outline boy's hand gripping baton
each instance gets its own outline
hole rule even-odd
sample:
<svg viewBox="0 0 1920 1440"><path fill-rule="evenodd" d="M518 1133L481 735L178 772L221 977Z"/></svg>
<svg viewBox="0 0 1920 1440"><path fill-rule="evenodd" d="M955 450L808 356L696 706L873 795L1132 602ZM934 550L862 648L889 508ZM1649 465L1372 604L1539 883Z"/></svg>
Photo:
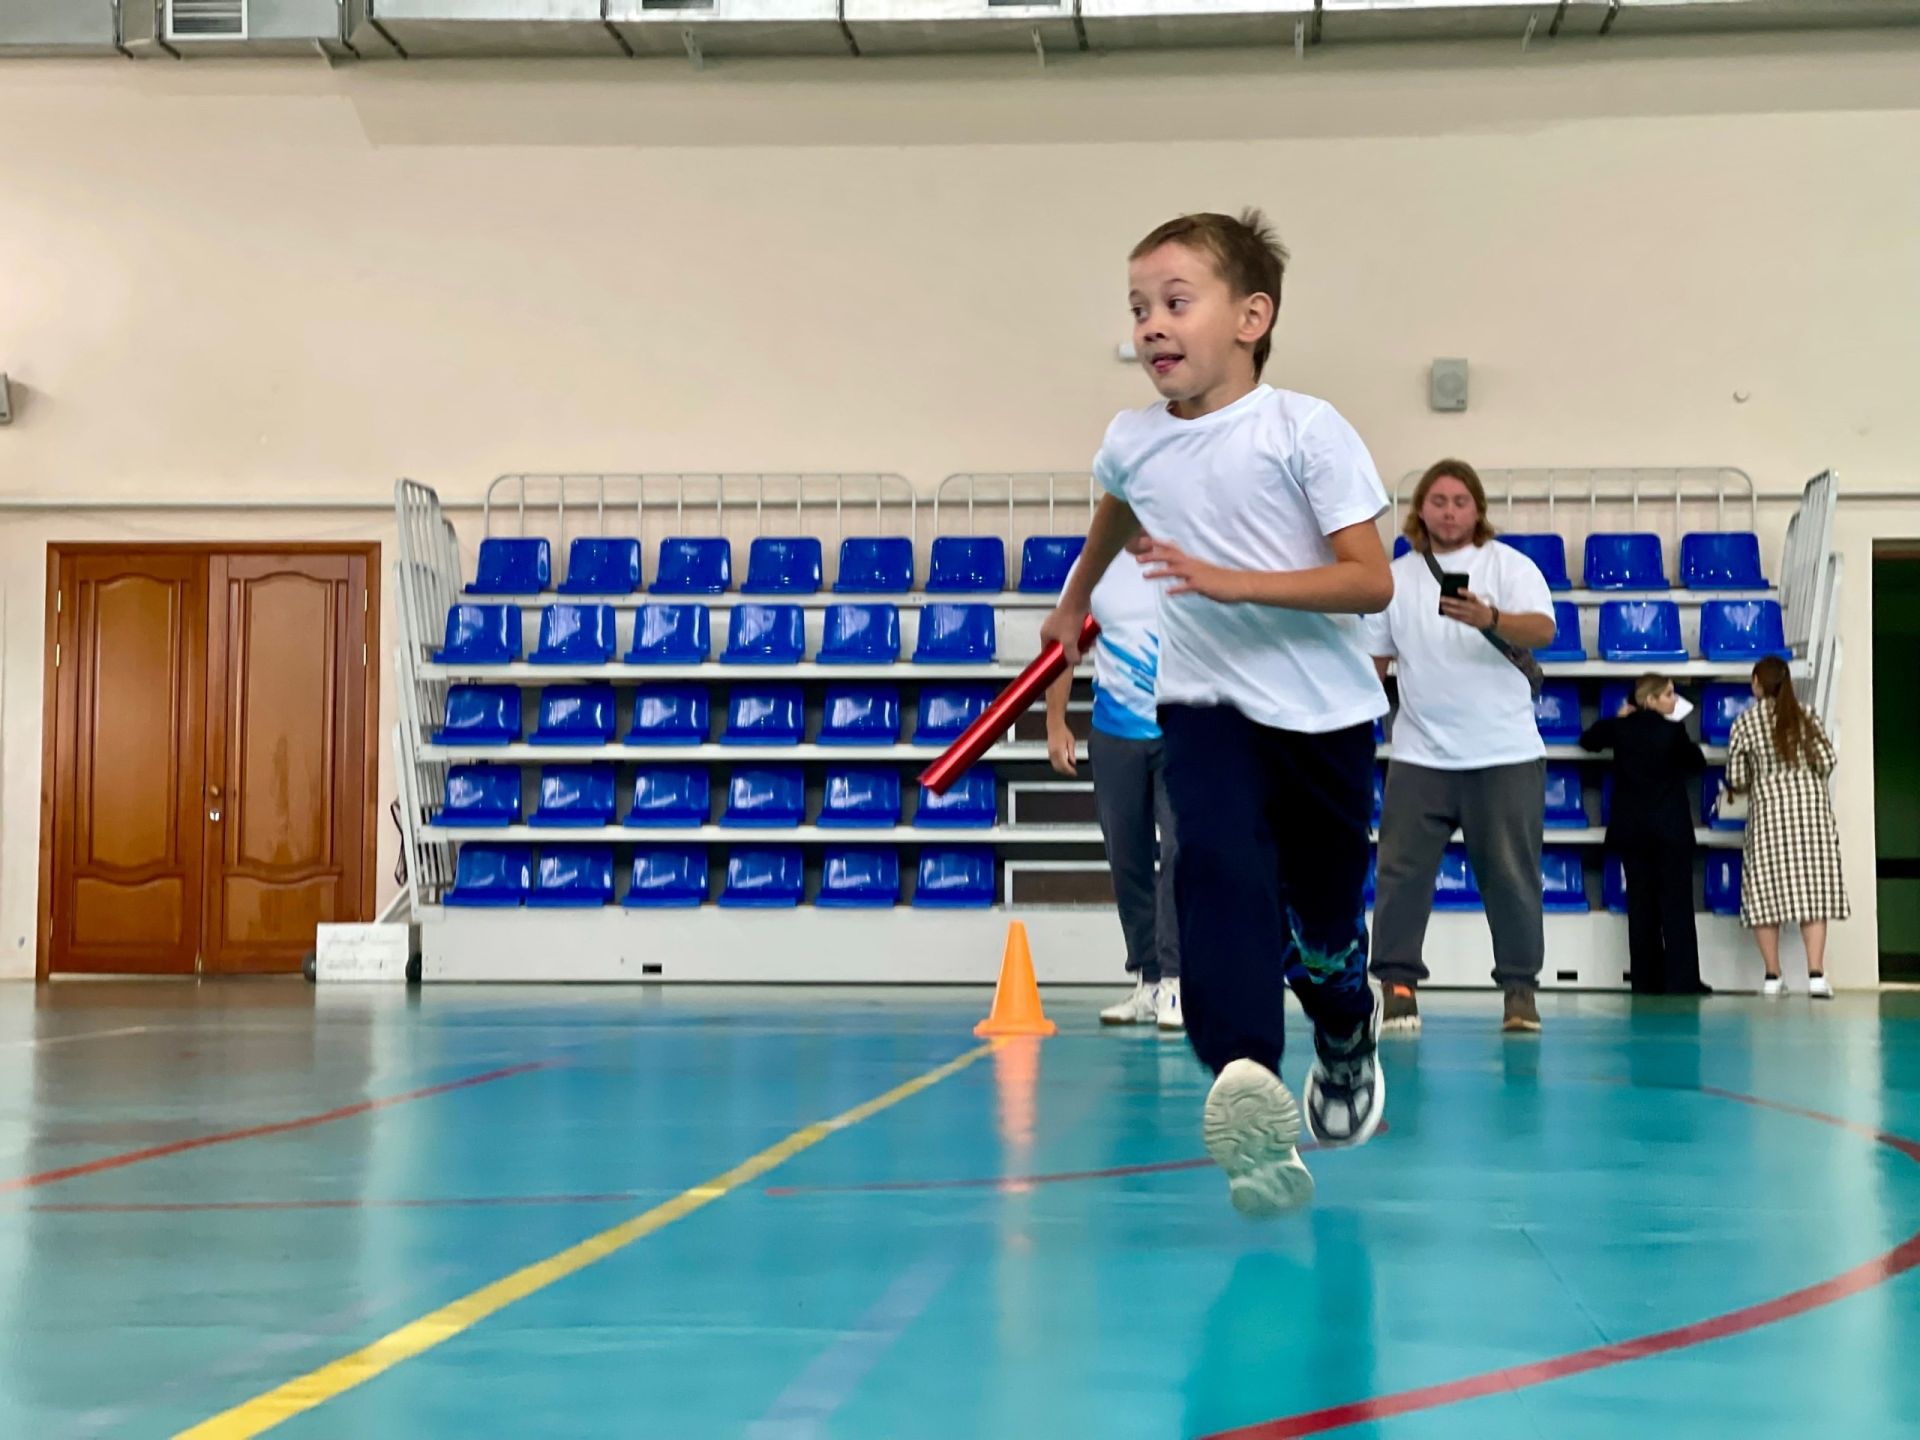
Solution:
<svg viewBox="0 0 1920 1440"><path fill-rule="evenodd" d="M1006 730L1040 698L1047 687L1067 668L1063 645L1051 641L1040 654L919 777L919 784L942 796ZM1083 623L1078 642L1081 654L1089 652L1101 629L1090 614Z"/></svg>

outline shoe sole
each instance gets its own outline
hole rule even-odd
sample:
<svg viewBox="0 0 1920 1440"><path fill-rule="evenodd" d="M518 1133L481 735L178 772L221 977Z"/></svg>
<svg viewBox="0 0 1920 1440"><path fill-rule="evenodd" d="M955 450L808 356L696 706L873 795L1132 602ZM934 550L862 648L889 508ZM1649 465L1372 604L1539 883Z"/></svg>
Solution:
<svg viewBox="0 0 1920 1440"><path fill-rule="evenodd" d="M1384 1035L1418 1035L1421 1031L1421 1016L1415 1015L1383 1020L1380 1033Z"/></svg>
<svg viewBox="0 0 1920 1440"><path fill-rule="evenodd" d="M1103 1014L1099 1017L1101 1025L1120 1027L1154 1023L1153 1016L1141 1017L1115 1018Z"/></svg>
<svg viewBox="0 0 1920 1440"><path fill-rule="evenodd" d="M1539 1020L1510 1019L1504 1020L1501 1028L1503 1033L1522 1034L1539 1034L1542 1030L1542 1024Z"/></svg>
<svg viewBox="0 0 1920 1440"><path fill-rule="evenodd" d="M1278 1077L1250 1060L1236 1060L1223 1069L1208 1094L1203 1117L1203 1139L1210 1156L1227 1173L1230 1198L1237 1211L1251 1218L1267 1218L1307 1206L1314 1196L1314 1181L1297 1153L1302 1120L1297 1102Z"/></svg>

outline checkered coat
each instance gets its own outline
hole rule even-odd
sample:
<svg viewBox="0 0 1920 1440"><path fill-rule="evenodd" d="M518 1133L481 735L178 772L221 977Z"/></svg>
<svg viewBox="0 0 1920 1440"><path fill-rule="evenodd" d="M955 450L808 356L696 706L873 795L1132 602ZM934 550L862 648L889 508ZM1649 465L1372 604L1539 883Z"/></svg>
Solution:
<svg viewBox="0 0 1920 1440"><path fill-rule="evenodd" d="M1842 874L1840 845L1827 780L1837 761L1832 743L1811 714L1811 763L1785 764L1773 746L1774 704L1760 699L1738 718L1731 733L1726 773L1729 784L1752 795L1744 844L1741 919L1749 928L1848 918L1849 906Z"/></svg>

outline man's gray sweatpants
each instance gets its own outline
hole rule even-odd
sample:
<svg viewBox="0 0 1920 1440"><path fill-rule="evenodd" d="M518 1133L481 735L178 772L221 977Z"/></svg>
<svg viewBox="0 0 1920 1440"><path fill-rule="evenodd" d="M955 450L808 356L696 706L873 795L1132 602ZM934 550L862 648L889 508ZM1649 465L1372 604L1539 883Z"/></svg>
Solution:
<svg viewBox="0 0 1920 1440"><path fill-rule="evenodd" d="M1544 928L1540 864L1543 839L1545 760L1470 770L1441 770L1393 761L1388 770L1380 834L1371 970L1383 982L1415 986L1429 978L1422 951L1433 903L1433 886L1453 830L1461 829L1473 875L1483 898L1495 956L1493 979L1502 989L1537 987L1544 960Z"/></svg>
<svg viewBox="0 0 1920 1440"><path fill-rule="evenodd" d="M1095 799L1127 950L1127 969L1150 983L1177 978L1180 972L1178 929L1172 892L1177 840L1164 777L1164 740L1128 740L1096 729L1089 736L1089 757L1093 771Z"/></svg>

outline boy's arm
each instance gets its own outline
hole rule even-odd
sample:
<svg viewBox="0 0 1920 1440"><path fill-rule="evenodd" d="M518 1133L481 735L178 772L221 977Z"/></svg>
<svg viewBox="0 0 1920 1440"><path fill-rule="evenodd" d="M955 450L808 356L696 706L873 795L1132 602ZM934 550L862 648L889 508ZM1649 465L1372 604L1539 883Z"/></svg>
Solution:
<svg viewBox="0 0 1920 1440"><path fill-rule="evenodd" d="M1101 498L1089 528L1087 541L1068 578L1057 606L1041 624L1040 634L1043 643L1058 641L1064 648L1069 665L1077 664L1081 657L1078 644L1081 627L1090 611L1092 590L1121 551L1140 532L1140 523L1129 505L1110 494Z"/></svg>
<svg viewBox="0 0 1920 1440"><path fill-rule="evenodd" d="M1169 595L1195 593L1222 603L1242 603L1321 613L1372 614L1385 610L1394 595L1390 564L1374 520L1370 519L1334 531L1327 538L1335 557L1333 564L1305 570L1273 572L1234 570L1195 559L1170 542L1155 536L1140 554L1148 578L1173 580Z"/></svg>

